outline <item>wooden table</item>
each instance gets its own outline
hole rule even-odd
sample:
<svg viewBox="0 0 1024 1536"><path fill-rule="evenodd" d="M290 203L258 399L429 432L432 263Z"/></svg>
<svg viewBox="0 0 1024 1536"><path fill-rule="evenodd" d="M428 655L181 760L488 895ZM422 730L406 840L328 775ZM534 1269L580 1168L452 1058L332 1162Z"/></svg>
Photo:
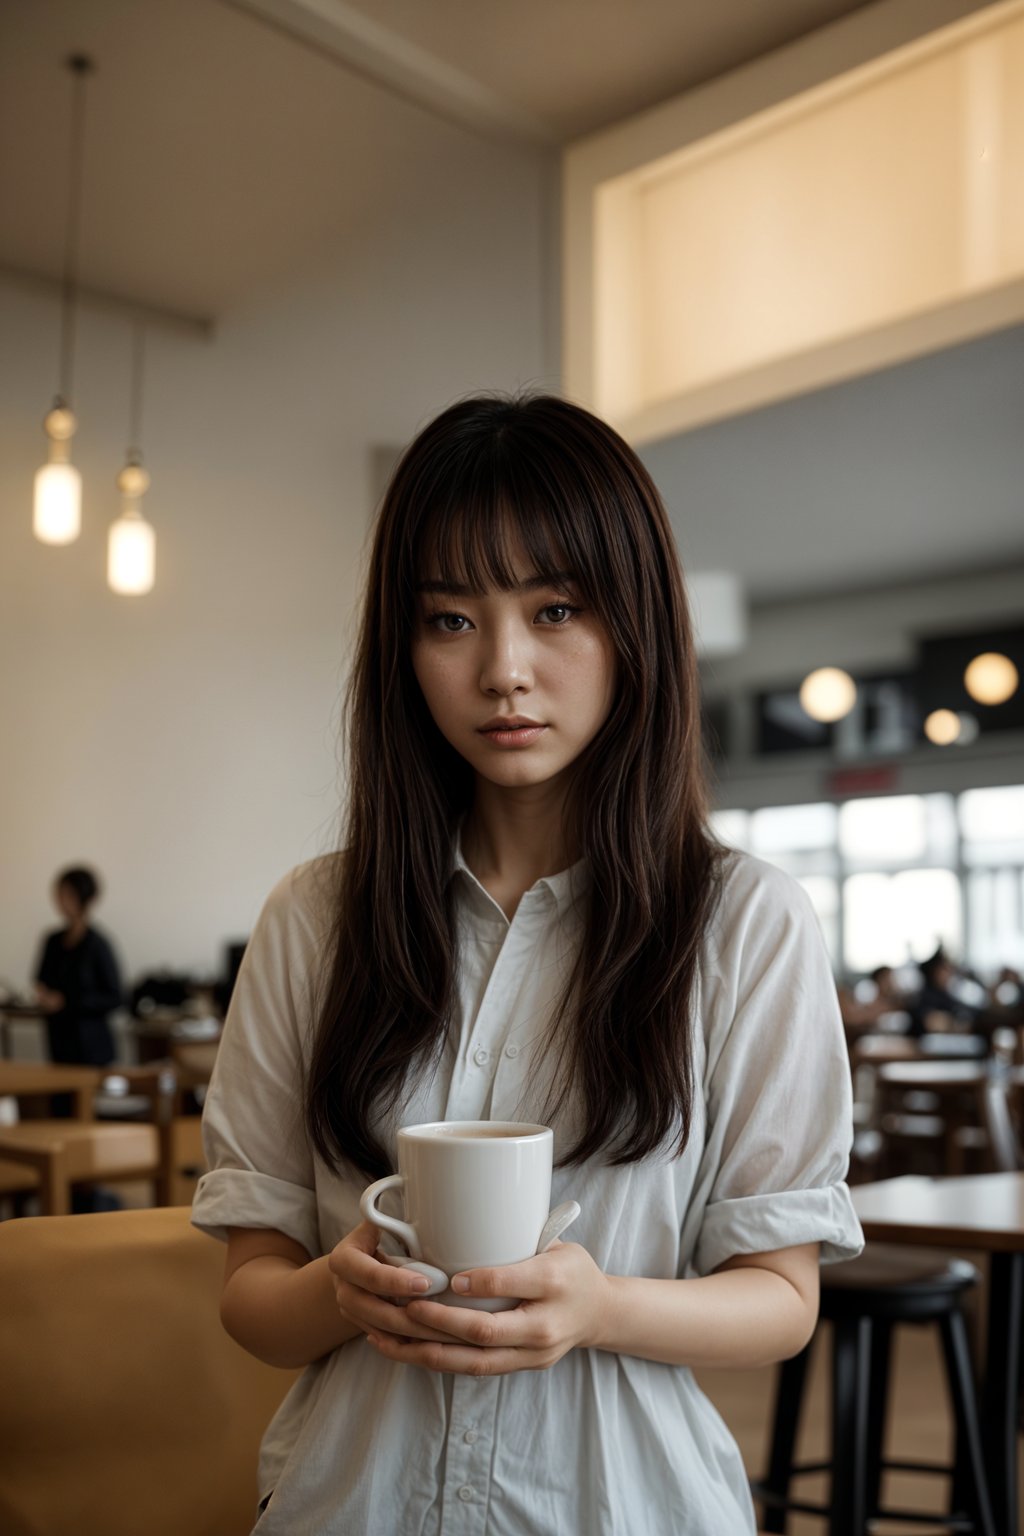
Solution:
<svg viewBox="0 0 1024 1536"><path fill-rule="evenodd" d="M936 1033L919 1037L871 1034L853 1041L850 1045L851 1064L855 1069L860 1066L879 1066L891 1063L948 1060L979 1060L988 1055L988 1042L982 1037L974 1035Z"/></svg>
<svg viewBox="0 0 1024 1536"><path fill-rule="evenodd" d="M942 1100L941 1114L945 1124L945 1173L950 1177L964 1174L963 1148L958 1133L972 1123L980 1128L984 1123L981 1096L990 1077L988 1064L979 1062L938 1060L887 1063L878 1069L878 1085L882 1094L894 1090L898 1093L920 1091L934 1094Z"/></svg>
<svg viewBox="0 0 1024 1536"><path fill-rule="evenodd" d="M0 1097L12 1096L19 1099L47 1097L60 1094L70 1094L74 1102L73 1114L80 1122L93 1119L93 1098L104 1073L100 1069L75 1065L0 1060Z"/></svg>
<svg viewBox="0 0 1024 1536"><path fill-rule="evenodd" d="M909 1176L852 1187L851 1194L867 1240L980 1251L990 1254L986 1358L981 1390L983 1440L998 1536L1018 1536L1018 1495L1016 1457L1017 1409L1020 1373L1022 1311L1024 1307L1024 1172L937 1179Z"/></svg>

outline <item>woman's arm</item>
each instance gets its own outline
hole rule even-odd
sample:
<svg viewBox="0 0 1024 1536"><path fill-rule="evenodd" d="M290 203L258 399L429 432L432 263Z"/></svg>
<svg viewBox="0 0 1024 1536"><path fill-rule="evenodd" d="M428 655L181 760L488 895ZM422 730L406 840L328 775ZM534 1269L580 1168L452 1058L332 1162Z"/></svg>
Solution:
<svg viewBox="0 0 1024 1536"><path fill-rule="evenodd" d="M819 1247L818 1243L730 1259L709 1276L685 1280L655 1280L609 1277L611 1300L600 1347L649 1359L701 1368L753 1368L792 1357L808 1343L816 1325L819 1302Z"/></svg>
<svg viewBox="0 0 1024 1536"><path fill-rule="evenodd" d="M371 1328L383 1331L398 1329L424 1339L448 1338L411 1320L393 1302L410 1298L429 1284L414 1272L387 1265L376 1258L378 1232L364 1222L344 1237L331 1253L313 1260L301 1244L274 1228L230 1228L220 1309L221 1324L235 1341L266 1364L295 1370L313 1362Z"/></svg>
<svg viewBox="0 0 1024 1536"><path fill-rule="evenodd" d="M326 1256L313 1260L299 1242L274 1229L232 1228L229 1233L219 1317L226 1331L240 1345L265 1363L282 1368L301 1368L353 1338L359 1329L340 1314Z"/></svg>
<svg viewBox="0 0 1024 1536"><path fill-rule="evenodd" d="M491 1314L414 1300L407 1309L410 1320L451 1334L451 1343L414 1341L371 1330L369 1340L386 1356L441 1371L480 1375L550 1367L573 1347L592 1347L673 1364L700 1367L752 1368L792 1356L806 1344L814 1330L818 1308L818 1244L812 1244L730 1259L707 1277L680 1280L606 1276L579 1244L559 1244L548 1252L519 1265L477 1271L453 1278L453 1288L471 1295L522 1298L515 1310Z"/></svg>

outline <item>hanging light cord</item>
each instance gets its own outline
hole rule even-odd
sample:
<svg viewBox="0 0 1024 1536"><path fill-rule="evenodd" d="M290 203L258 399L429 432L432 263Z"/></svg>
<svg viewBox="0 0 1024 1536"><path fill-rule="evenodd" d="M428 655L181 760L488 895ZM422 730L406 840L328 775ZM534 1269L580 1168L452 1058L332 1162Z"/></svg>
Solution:
<svg viewBox="0 0 1024 1536"><path fill-rule="evenodd" d="M142 460L141 442L142 438L143 384L145 353L145 330L143 322L139 321L135 325L131 386L129 445L127 452L127 461L132 464L141 464Z"/></svg>
<svg viewBox="0 0 1024 1536"><path fill-rule="evenodd" d="M75 303L78 281L78 251L81 217L81 191L84 156L85 77L96 67L86 55L72 55L66 63L75 76L72 115L71 165L63 279L60 351L60 401L66 405L72 400L73 386L75 329Z"/></svg>

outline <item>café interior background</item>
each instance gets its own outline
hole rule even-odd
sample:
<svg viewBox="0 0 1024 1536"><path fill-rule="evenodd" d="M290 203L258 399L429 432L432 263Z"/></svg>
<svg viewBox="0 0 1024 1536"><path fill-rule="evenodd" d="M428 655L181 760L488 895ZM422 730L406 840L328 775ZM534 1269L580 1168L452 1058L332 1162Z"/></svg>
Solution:
<svg viewBox="0 0 1024 1536"><path fill-rule="evenodd" d="M810 38L842 65L998 5L783 1L769 6L521 0L514 6L380 0L314 5L302 0L9 0L0 15L0 711L4 729L0 904L0 980L26 989L41 932L57 924L47 896L53 873L70 862L96 866L107 888L96 919L115 939L128 980L163 967L205 978L218 974L227 942L247 935L268 889L290 866L337 845L341 789L338 720L370 523L390 465L403 444L442 407L475 389L566 388L564 317L578 281L563 247L565 157L700 90L726 92ZM941 678L941 645L965 635L1003 634L1016 646L1024 615L1024 300L1013 317L904 359L719 415L639 445L667 502L688 569L727 573L747 616L743 645L702 661L723 833L794 869L817 903L838 975L922 957L936 938L977 966L1024 963L1024 720L945 748L923 740L911 677ZM82 179L73 456L83 481L82 536L64 548L32 537L32 478L47 455L41 424L56 389L72 82L63 61L76 49L91 55ZM134 322L146 320L142 450L152 481L144 509L157 534L156 584L146 596L119 596L105 582L106 541L128 437ZM802 734L793 696L806 673L825 664L851 671L862 701L847 724ZM889 910L893 878L916 875L916 919L883 956L869 911ZM997 913L998 952L972 952L971 902ZM960 798L992 787L1018 791L997 801Z"/></svg>

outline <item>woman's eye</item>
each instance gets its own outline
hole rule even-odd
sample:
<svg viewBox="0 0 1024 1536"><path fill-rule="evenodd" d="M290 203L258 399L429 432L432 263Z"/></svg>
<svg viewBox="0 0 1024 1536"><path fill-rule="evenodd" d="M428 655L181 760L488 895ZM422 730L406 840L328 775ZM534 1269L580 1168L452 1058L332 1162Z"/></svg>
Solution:
<svg viewBox="0 0 1024 1536"><path fill-rule="evenodd" d="M556 626L564 625L573 616L581 611L579 608L566 604L555 604L546 606L541 612L549 617L550 622Z"/></svg>
<svg viewBox="0 0 1024 1536"><path fill-rule="evenodd" d="M468 623L464 616L449 612L436 613L428 617L427 622L430 626L445 633L457 634L462 632L462 627Z"/></svg>

